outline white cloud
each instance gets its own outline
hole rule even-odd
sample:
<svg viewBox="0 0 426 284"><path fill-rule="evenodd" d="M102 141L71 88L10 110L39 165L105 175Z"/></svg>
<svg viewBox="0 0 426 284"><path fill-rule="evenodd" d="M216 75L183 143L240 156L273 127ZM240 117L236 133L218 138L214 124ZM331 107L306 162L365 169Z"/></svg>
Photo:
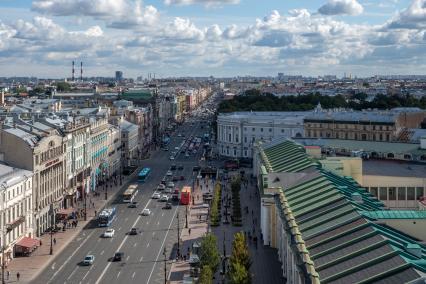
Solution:
<svg viewBox="0 0 426 284"><path fill-rule="evenodd" d="M358 15L362 13L363 11L363 6L356 0L328 0L328 2L319 8L318 11L320 14L327 15L341 15L345 14L350 15Z"/></svg>
<svg viewBox="0 0 426 284"><path fill-rule="evenodd" d="M421 28L426 29L426 0L413 0L408 8L398 13L398 15L388 23L388 28L401 28L414 29Z"/></svg>
<svg viewBox="0 0 426 284"><path fill-rule="evenodd" d="M99 20L104 20L110 28L126 29L140 25L151 25L155 24L159 16L157 9L151 5L143 7L141 0L132 1L130 0L49 0L35 0L32 5L32 9L37 12L44 14L56 16L77 16L92 17Z"/></svg>
<svg viewBox="0 0 426 284"><path fill-rule="evenodd" d="M198 4L202 4L206 6L215 6L225 4L237 4L241 1L239 0L164 0L164 3L167 5L187 5Z"/></svg>

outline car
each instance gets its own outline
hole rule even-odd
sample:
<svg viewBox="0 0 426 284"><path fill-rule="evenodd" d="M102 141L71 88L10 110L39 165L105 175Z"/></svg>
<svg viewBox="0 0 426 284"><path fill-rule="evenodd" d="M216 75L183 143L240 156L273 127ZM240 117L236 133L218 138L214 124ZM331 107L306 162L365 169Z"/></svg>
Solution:
<svg viewBox="0 0 426 284"><path fill-rule="evenodd" d="M103 237L106 238L112 238L114 236L115 230L111 228L107 229L103 234Z"/></svg>
<svg viewBox="0 0 426 284"><path fill-rule="evenodd" d="M112 260L115 261L121 261L124 257L124 253L122 252L116 252L114 255Z"/></svg>
<svg viewBox="0 0 426 284"><path fill-rule="evenodd" d="M167 202L164 207L164 209L172 209L172 204L169 202Z"/></svg>
<svg viewBox="0 0 426 284"><path fill-rule="evenodd" d="M130 203L128 207L131 208L137 208L138 206L138 202L136 201L134 201Z"/></svg>
<svg viewBox="0 0 426 284"><path fill-rule="evenodd" d="M172 182L168 182L167 185L168 188L174 188L175 184Z"/></svg>
<svg viewBox="0 0 426 284"><path fill-rule="evenodd" d="M177 147L173 148L177 151L179 150L179 147Z"/></svg>
<svg viewBox="0 0 426 284"><path fill-rule="evenodd" d="M172 193L172 189L173 188L170 187L166 188L165 193Z"/></svg>
<svg viewBox="0 0 426 284"><path fill-rule="evenodd" d="M184 166L180 164L180 165L177 166L178 171L179 170L183 170L184 168Z"/></svg>
<svg viewBox="0 0 426 284"><path fill-rule="evenodd" d="M181 152L181 154L184 154L186 151L186 149L182 149Z"/></svg>
<svg viewBox="0 0 426 284"><path fill-rule="evenodd" d="M165 189L166 188L165 184L162 183L158 185L157 190L161 190L160 191Z"/></svg>
<svg viewBox="0 0 426 284"><path fill-rule="evenodd" d="M171 164L170 169L171 171L176 170L176 164Z"/></svg>
<svg viewBox="0 0 426 284"><path fill-rule="evenodd" d="M175 159L174 156L170 156L169 158L170 160L174 160Z"/></svg>
<svg viewBox="0 0 426 284"><path fill-rule="evenodd" d="M161 184L165 185L166 183L166 177L165 177L161 180Z"/></svg>
<svg viewBox="0 0 426 284"><path fill-rule="evenodd" d="M146 208L142 210L141 215L145 216L149 216L151 214L151 210L147 208Z"/></svg>
<svg viewBox="0 0 426 284"><path fill-rule="evenodd" d="M178 137L182 137L183 136L180 132L178 135Z"/></svg>
<svg viewBox="0 0 426 284"><path fill-rule="evenodd" d="M173 182L175 182L179 180L178 176L173 176L172 179Z"/></svg>
<svg viewBox="0 0 426 284"><path fill-rule="evenodd" d="M138 229L136 228L131 228L130 233L129 231L129 235L137 235L138 233Z"/></svg>
<svg viewBox="0 0 426 284"><path fill-rule="evenodd" d="M164 194L163 194L160 199L160 201L165 202L167 202L169 199L168 195Z"/></svg>
<svg viewBox="0 0 426 284"><path fill-rule="evenodd" d="M162 149L165 151L169 151L169 149L170 148L166 147Z"/></svg>
<svg viewBox="0 0 426 284"><path fill-rule="evenodd" d="M194 166L193 169L193 171L199 171L201 169L200 166Z"/></svg>
<svg viewBox="0 0 426 284"><path fill-rule="evenodd" d="M189 157L189 153L187 151L185 154L185 157Z"/></svg>
<svg viewBox="0 0 426 284"><path fill-rule="evenodd" d="M174 173L170 170L168 170L166 174L166 176L172 176L173 174Z"/></svg>
<svg viewBox="0 0 426 284"><path fill-rule="evenodd" d="M94 263L95 257L92 255L88 255L84 258L83 263L83 265L92 265Z"/></svg>
<svg viewBox="0 0 426 284"><path fill-rule="evenodd" d="M155 192L152 196L152 199L159 199L161 197L160 193Z"/></svg>
<svg viewBox="0 0 426 284"><path fill-rule="evenodd" d="M181 181L185 180L185 176L181 175L180 178Z"/></svg>

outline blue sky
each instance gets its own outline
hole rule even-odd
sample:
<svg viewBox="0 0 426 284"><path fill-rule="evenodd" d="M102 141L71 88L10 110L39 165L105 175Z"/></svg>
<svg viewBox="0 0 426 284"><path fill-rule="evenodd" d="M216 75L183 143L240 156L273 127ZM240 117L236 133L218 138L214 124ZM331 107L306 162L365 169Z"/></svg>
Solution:
<svg viewBox="0 0 426 284"><path fill-rule="evenodd" d="M113 76L114 70L123 70L125 75L131 77L153 73L163 76L199 76L276 75L276 73L315 75L351 73L360 76L369 76L377 74L425 74L426 67L426 0L290 0L284 1L266 0L146 0L0 0L0 76L19 76L60 77L69 76L69 67L72 60L85 62L87 76Z"/></svg>

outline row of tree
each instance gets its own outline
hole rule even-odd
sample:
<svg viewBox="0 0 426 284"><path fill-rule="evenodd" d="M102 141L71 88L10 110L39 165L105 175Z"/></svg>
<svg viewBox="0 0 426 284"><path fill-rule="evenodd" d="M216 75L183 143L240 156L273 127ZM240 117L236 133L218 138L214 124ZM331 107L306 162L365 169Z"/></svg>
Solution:
<svg viewBox="0 0 426 284"><path fill-rule="evenodd" d="M291 96L285 96L279 97L269 93L262 93L258 90L247 90L244 95L236 96L231 100L225 100L220 103L217 112L222 113L238 111L301 111L312 110L320 102L322 107L327 109L332 108L350 108L358 110L371 108L384 109L389 109L397 107L417 107L426 109L426 97L417 98L408 94L402 95L376 95L372 100L368 100L367 94L363 93L355 93L346 98L341 95L333 96L322 95L318 92L305 95Z"/></svg>
<svg viewBox="0 0 426 284"><path fill-rule="evenodd" d="M228 263L228 268L226 274L229 284L250 284L252 281L252 276L250 272L250 268L252 263L245 236L242 232L234 234L234 239L232 243L232 251ZM217 245L217 238L212 234L207 234L202 238L200 250L200 258L201 270L198 282L200 284L212 284L214 275L218 269L221 261L221 257Z"/></svg>
<svg viewBox="0 0 426 284"><path fill-rule="evenodd" d="M216 183L213 194L213 197L211 205L210 214L210 225L213 226L218 226L220 225L221 217L221 213L220 215L221 209L221 185L220 183Z"/></svg>
<svg viewBox="0 0 426 284"><path fill-rule="evenodd" d="M242 226L242 218L241 207L240 198L241 180L240 178L236 178L231 182L232 200L232 224L235 226Z"/></svg>

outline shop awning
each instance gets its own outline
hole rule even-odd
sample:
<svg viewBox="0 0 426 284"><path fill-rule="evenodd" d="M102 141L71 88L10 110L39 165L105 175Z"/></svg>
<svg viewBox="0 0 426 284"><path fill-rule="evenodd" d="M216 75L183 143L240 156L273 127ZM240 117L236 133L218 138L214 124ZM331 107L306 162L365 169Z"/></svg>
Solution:
<svg viewBox="0 0 426 284"><path fill-rule="evenodd" d="M75 211L75 209L71 207L66 209L61 209L56 212L56 214L63 215L68 215Z"/></svg>
<svg viewBox="0 0 426 284"><path fill-rule="evenodd" d="M25 237L19 241L16 245L19 246L26 248L32 248L36 247L40 245L40 241L39 240L28 237Z"/></svg>

